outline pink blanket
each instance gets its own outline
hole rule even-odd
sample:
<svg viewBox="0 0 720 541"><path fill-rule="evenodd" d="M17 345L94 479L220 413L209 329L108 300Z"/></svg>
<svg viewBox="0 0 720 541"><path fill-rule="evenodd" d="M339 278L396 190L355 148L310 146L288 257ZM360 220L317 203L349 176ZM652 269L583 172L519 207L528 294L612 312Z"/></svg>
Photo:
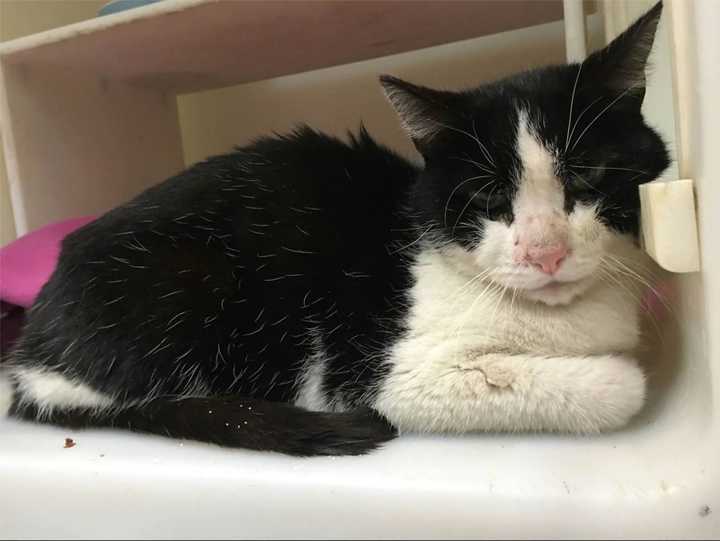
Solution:
<svg viewBox="0 0 720 541"><path fill-rule="evenodd" d="M26 308L30 307L42 287L47 281L55 268L59 254L62 238L96 218L92 216L76 218L50 224L25 235L21 237L0 249L0 300Z"/></svg>

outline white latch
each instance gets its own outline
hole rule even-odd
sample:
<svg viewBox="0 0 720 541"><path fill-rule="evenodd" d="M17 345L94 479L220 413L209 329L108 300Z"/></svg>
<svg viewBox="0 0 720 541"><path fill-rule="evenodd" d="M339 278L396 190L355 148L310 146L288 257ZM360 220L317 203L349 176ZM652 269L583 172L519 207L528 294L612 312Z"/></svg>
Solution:
<svg viewBox="0 0 720 541"><path fill-rule="evenodd" d="M646 252L663 268L671 272L682 273L694 272L700 269L698 237L693 182L690 178L673 181L658 181L644 184L640 186L642 240Z"/></svg>

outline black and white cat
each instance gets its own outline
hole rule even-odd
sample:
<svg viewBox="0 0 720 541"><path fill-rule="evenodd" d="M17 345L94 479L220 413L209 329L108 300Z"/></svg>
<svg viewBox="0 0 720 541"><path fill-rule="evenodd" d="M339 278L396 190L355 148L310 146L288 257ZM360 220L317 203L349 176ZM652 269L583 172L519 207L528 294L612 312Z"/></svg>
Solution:
<svg viewBox="0 0 720 541"><path fill-rule="evenodd" d="M655 179L668 165L666 146L641 117L646 63L662 8L659 3L611 44L582 63L537 69L463 92L437 91L382 76L382 85L426 163L420 169L378 144L363 129L346 143L304 127L285 137L263 138L230 154L211 158L150 189L66 238L57 269L33 306L23 336L0 381L0 400L12 416L72 426L113 426L221 444L302 455L364 453L401 432L529 431L596 432L621 428L644 405L645 377L630 354L638 343L638 295L626 284L642 254L636 245L639 208L638 185Z"/></svg>

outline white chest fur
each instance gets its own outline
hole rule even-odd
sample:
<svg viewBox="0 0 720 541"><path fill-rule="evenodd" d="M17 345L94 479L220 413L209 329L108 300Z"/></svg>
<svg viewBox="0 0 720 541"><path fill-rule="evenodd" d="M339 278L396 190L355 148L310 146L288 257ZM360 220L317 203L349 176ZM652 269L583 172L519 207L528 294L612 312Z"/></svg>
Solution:
<svg viewBox="0 0 720 541"><path fill-rule="evenodd" d="M580 432L594 432L622 426L641 406L644 398L644 377L634 362L626 356L637 344L639 335L636 297L632 289L598 281L580 297L567 306L550 307L525 300L509 291L501 291L457 270L437 251L429 250L419 255L414 269L416 282L412 291L412 308L408 322L408 331L391 352L391 372L378 396L376 408L402 430L439 431L496 430L554 430Z"/></svg>
<svg viewBox="0 0 720 541"><path fill-rule="evenodd" d="M422 348L435 347L482 350L487 352L528 353L539 355L588 355L631 351L638 343L637 297L629 295L635 290L599 281L574 302L565 306L550 306L528 301L508 290L501 293L498 286L489 286L480 280L467 284L474 277L459 272L434 250L419 255L415 269L416 282L412 292L412 309L408 323L409 333L397 350L395 361L404 362L402 351L415 345Z"/></svg>

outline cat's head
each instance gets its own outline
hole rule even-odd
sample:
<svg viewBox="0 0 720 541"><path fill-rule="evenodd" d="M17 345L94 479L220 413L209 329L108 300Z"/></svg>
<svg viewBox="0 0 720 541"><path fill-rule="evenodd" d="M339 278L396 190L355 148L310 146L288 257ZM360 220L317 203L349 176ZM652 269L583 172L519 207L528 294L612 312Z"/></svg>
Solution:
<svg viewBox="0 0 720 541"><path fill-rule="evenodd" d="M380 81L426 163L416 186L410 203L427 229L423 237L444 245L445 254L461 260L496 283L518 289L525 297L551 304L565 304L588 287L597 276L614 240L638 235L639 209L638 185L656 179L669 164L667 149L658 134L645 123L640 110L645 92L645 69L662 8L660 2L605 48L589 56L583 63L548 67L528 71L471 90L456 92L427 89L384 75Z"/></svg>

